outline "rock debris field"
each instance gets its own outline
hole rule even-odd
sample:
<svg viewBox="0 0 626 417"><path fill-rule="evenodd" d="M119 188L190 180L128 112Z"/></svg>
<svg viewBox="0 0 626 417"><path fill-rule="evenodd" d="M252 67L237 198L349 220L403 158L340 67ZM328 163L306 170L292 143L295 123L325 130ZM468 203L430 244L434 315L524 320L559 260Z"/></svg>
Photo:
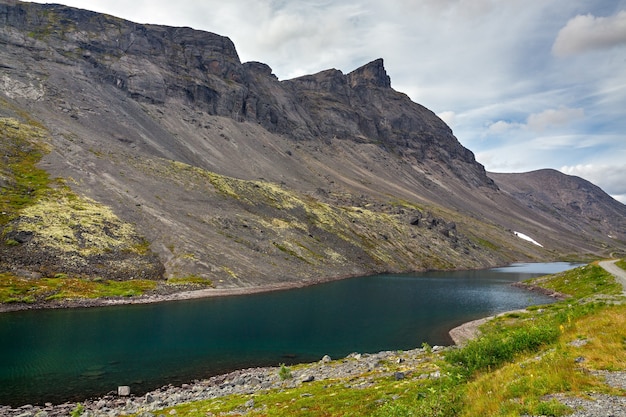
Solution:
<svg viewBox="0 0 626 417"><path fill-rule="evenodd" d="M374 385L377 379L386 377L398 380L406 378L440 378L440 373L432 355L422 348L406 351L387 351L374 354L352 354L343 359L334 361L326 355L319 362L293 367L290 379L281 379L279 367L254 368L236 371L177 387L166 386L141 396L109 394L101 398L82 402L83 416L96 417L109 417L135 414L142 417L155 417L171 415L160 410L180 404L201 400L218 398L234 394L253 394L274 389L289 389L314 381L329 381L329 385L339 383L351 388L358 389ZM626 417L626 397L620 396L590 393L587 398L574 397L561 394L549 396L574 409L573 417ZM78 403L48 404L41 406L26 405L18 408L0 407L0 415L10 417L46 417L69 416L77 407ZM608 385L626 390L626 372L592 371L605 379ZM254 398L241 403L239 411L243 414L255 408ZM435 354L443 352L447 348L436 346L431 349Z"/></svg>

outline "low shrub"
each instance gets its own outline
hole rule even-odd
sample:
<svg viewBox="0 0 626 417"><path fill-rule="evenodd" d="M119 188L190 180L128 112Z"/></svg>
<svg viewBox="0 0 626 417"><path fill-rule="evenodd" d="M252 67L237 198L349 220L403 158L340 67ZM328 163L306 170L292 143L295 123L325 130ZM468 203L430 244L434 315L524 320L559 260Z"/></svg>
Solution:
<svg viewBox="0 0 626 417"><path fill-rule="evenodd" d="M291 371L289 367L288 367L284 364L280 364L279 372L279 376L281 380L285 380L290 379L293 377Z"/></svg>
<svg viewBox="0 0 626 417"><path fill-rule="evenodd" d="M471 375L480 370L490 370L514 359L517 354L538 350L542 346L557 341L559 334L558 327L548 324L523 327L507 331L495 332L471 341L464 348L451 350L445 354L445 358L448 363L460 367L460 373L466 376Z"/></svg>

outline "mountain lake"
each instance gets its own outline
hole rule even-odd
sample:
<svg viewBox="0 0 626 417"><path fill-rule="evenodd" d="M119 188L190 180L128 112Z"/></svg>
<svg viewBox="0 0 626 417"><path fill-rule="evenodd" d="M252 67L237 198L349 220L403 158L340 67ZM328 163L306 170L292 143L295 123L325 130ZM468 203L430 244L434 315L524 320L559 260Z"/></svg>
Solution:
<svg viewBox="0 0 626 417"><path fill-rule="evenodd" d="M337 359L354 352L364 353L420 347L424 342L432 346L453 344L447 331L464 322L506 311L553 302L552 298L511 286L513 282L574 268L577 264L560 263L520 264L486 270L379 275L347 279L297 289L240 296L222 297L139 305L128 305L94 308L21 311L0 314L0 404L9 405L56 403L104 395L122 385L129 385L133 393L138 394L169 384L176 385L242 368L317 361L325 354Z"/></svg>

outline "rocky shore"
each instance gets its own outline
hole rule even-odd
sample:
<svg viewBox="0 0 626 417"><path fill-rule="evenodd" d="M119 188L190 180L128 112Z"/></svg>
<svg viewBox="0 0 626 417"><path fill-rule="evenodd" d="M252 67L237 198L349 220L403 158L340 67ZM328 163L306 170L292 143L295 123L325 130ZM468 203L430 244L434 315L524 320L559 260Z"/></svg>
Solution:
<svg viewBox="0 0 626 417"><path fill-rule="evenodd" d="M67 416L76 410L82 410L83 416L96 417L110 417L134 414L144 417L160 416L159 410L179 404L201 400L218 398L234 394L252 394L266 390L293 388L313 381L330 380L349 380L350 385L357 388L373 384L373 379L387 376L398 379L403 379L411 373L420 372L418 378L439 378L440 374L436 366L432 361L430 353L444 350L446 348L436 346L431 349L417 349L406 351L386 351L373 354L362 354L354 353L342 359L334 361L326 355L318 362L294 367L291 371L291 378L283 379L280 375L280 367L255 368L236 371L187 384L180 386L166 386L140 396L122 395L112 392L101 398L89 400L79 403L67 403L56 405L48 403L41 406L26 405L18 408L0 406L0 415L8 417L56 417ZM243 411L254 408L254 402L252 398L241 405ZM124 389L118 391L123 393Z"/></svg>
<svg viewBox="0 0 626 417"><path fill-rule="evenodd" d="M136 415L140 417L162 417L176 415L175 411L167 412L167 408L180 404L223 397L234 394L253 395L267 390L294 388L315 381L340 381L352 388L357 389L375 384L374 379L385 377L401 380L407 377L424 379L441 377L431 352L440 353L450 348L436 346L431 349L416 349L408 351L387 351L374 354L362 354L354 353L342 359L333 361L327 355L318 362L294 367L288 380L281 378L280 367L254 368L241 370L180 386L166 386L139 396L127 395L123 388L118 393L112 392L103 397L78 403L67 403L56 405L48 403L41 406L26 405L18 408L0 406L0 417L66 417L75 412L84 417L114 417L128 415ZM559 394L549 396L575 409L573 417L591 417L626 416L626 396L591 393L586 399ZM626 372L592 371L614 388L626 390ZM242 399L238 411L242 414L255 409L255 398Z"/></svg>

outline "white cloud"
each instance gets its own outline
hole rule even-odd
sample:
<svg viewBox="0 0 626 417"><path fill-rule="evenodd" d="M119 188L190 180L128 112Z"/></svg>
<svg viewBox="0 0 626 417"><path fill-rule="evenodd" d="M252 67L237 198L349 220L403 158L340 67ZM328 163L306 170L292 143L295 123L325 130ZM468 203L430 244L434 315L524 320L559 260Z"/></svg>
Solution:
<svg viewBox="0 0 626 417"><path fill-rule="evenodd" d="M568 21L566 25L560 30L554 43L552 50L555 55L560 57L582 53L593 50L610 48L619 45L626 45L626 11L621 11L615 15L607 17L596 17L591 14L579 15Z"/></svg>
<svg viewBox="0 0 626 417"><path fill-rule="evenodd" d="M564 107L557 109L549 109L542 112L530 115L527 120L527 127L532 130L541 132L548 128L566 125L574 121L582 119L584 116L584 111L580 108L569 108Z"/></svg>
<svg viewBox="0 0 626 417"><path fill-rule="evenodd" d="M530 114L524 123L500 120L493 122L487 124L487 134L494 135L500 135L515 130L529 130L535 132L542 132L548 129L563 127L584 118L584 110L581 108L572 108L562 107L557 109L547 109L541 112Z"/></svg>
<svg viewBox="0 0 626 417"><path fill-rule="evenodd" d="M523 127L523 124L518 123L514 122L509 122L501 120L489 124L487 130L488 133L494 135L501 135L512 130L518 129Z"/></svg>

